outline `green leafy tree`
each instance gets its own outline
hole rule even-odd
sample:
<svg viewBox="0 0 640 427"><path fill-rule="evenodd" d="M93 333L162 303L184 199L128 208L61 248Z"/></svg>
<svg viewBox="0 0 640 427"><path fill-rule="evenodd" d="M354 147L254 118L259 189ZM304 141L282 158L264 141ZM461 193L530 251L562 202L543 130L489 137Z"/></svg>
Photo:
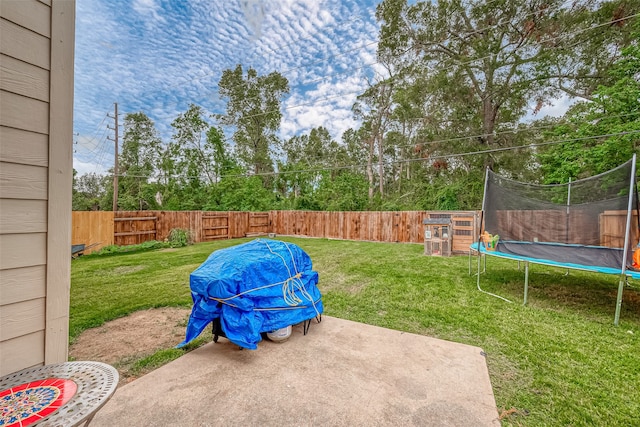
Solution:
<svg viewBox="0 0 640 427"><path fill-rule="evenodd" d="M623 49L622 56L610 70L606 79L611 85L598 87L591 101L579 102L565 115L568 123L556 127L548 136L565 142L552 146L539 155L544 183L566 183L570 179L577 179L595 175L609 170L629 160L633 154L639 152L640 142L640 46L636 43ZM640 40L640 20L635 24L636 34Z"/></svg>
<svg viewBox="0 0 640 427"><path fill-rule="evenodd" d="M183 182L198 186L215 183L216 179L216 166L214 154L216 145L223 136L222 132L210 131L210 126L205 118L205 114L200 106L191 104L186 112L179 115L171 124L174 130L170 147L175 160L175 168L182 178Z"/></svg>
<svg viewBox="0 0 640 427"><path fill-rule="evenodd" d="M256 174L260 174L273 172L273 161L271 156L279 147L280 143L276 134L279 128L282 115L280 109L282 96L290 91L287 79L277 72L273 72L267 75L258 75L257 71L251 67L247 70L246 77L240 64L233 70L224 70L219 83L219 93L227 102L226 114L216 115L221 123L234 129L232 138L235 143L235 149L242 166Z"/></svg>
<svg viewBox="0 0 640 427"><path fill-rule="evenodd" d="M77 177L77 172L74 168L73 173L72 210L77 211L100 210L100 201L105 192L105 181L104 177L95 173L88 173Z"/></svg>
<svg viewBox="0 0 640 427"><path fill-rule="evenodd" d="M278 165L279 174L275 184L284 200L282 208L291 209L298 209L319 210L320 206L315 198L315 194L322 180L329 179L333 176L330 170L336 167L338 159L341 155L341 148L331 137L328 130L322 126L311 130L308 135L295 136L286 141L283 146L284 158Z"/></svg>
<svg viewBox="0 0 640 427"><path fill-rule="evenodd" d="M119 207L125 210L137 210L152 209L157 206L155 195L149 188L156 175L156 166L159 162L162 148L162 143L153 121L142 112L126 114L124 122L124 132L122 150L119 159L119 178L118 201Z"/></svg>
<svg viewBox="0 0 640 427"><path fill-rule="evenodd" d="M385 172L384 168L385 160L385 134L389 126L393 95L393 78L390 78L372 85L362 94L358 96L358 100L354 105L352 109L354 113L355 117L363 121L362 128L366 130L366 138L364 139L367 156L367 164L366 168L369 185L368 193L369 199L373 198L376 180L373 166L374 162L377 163L377 175L378 190L381 197L384 197L384 192Z"/></svg>
<svg viewBox="0 0 640 427"><path fill-rule="evenodd" d="M181 114L172 122L173 132L172 138L160 160L165 177L162 181L164 186L163 197L165 201L164 205L167 209L186 210L193 210L202 209L208 202L212 188L218 180L228 160L224 134L221 129L211 126L206 119L204 110L199 106L191 104L186 112Z"/></svg>
<svg viewBox="0 0 640 427"><path fill-rule="evenodd" d="M521 169L531 161L532 151L521 150L443 161L441 156L466 151L478 151L513 145L517 142L501 131L513 128L530 111L529 104L535 102L534 113L564 92L574 96L590 97L593 92L594 82L602 79L609 63L619 55L619 48L631 41L626 20L617 20L634 10L626 1L604 2L585 0L568 3L563 1L509 0L486 2L463 2L456 0L409 2L405 0L385 0L377 7L377 17L381 23L378 57L387 60L394 67L397 78L396 85L408 91L415 87L415 92L423 95L422 104L424 123L417 133L416 144L419 157L425 158L424 163L433 166L431 177L449 174L455 169L471 170L488 164ZM475 136L464 139L451 139L461 135ZM431 143L445 139L447 143Z"/></svg>
<svg viewBox="0 0 640 427"><path fill-rule="evenodd" d="M247 176L242 174L242 170L238 168L235 175L231 173L223 178L212 190L212 194L206 207L207 210L258 211L263 211L273 209L276 204L276 197L274 192L264 188L262 181L259 176Z"/></svg>
<svg viewBox="0 0 640 427"><path fill-rule="evenodd" d="M359 211L368 209L370 201L368 194L369 185L365 176L361 173L346 170L341 173L331 180L323 180L318 188L317 195L318 204L322 207L322 210L333 211Z"/></svg>

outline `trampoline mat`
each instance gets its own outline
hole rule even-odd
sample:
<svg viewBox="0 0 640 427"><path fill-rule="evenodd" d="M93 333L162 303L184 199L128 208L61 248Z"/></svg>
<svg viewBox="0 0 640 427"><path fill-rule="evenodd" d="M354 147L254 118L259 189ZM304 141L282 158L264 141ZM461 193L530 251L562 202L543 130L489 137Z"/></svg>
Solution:
<svg viewBox="0 0 640 427"><path fill-rule="evenodd" d="M563 244L559 243L535 242L500 241L497 248L500 253L520 257L537 259L550 260L560 264L577 264L587 266L607 267L620 270L623 263L623 249L598 246L590 246Z"/></svg>

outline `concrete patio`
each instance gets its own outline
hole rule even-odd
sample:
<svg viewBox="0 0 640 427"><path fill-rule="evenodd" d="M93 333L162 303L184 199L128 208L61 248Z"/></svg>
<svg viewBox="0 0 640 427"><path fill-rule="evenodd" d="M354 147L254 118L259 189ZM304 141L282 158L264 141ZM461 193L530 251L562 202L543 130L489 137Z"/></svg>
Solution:
<svg viewBox="0 0 640 427"><path fill-rule="evenodd" d="M500 426L485 359L480 348L324 316L320 324L313 322L307 335L303 336L302 325L295 326L290 340L279 344L264 340L256 351L242 350L222 337L218 343L210 343L118 389L112 399L97 414L90 426L216 426L220 425L335 426L413 425L424 426Z"/></svg>

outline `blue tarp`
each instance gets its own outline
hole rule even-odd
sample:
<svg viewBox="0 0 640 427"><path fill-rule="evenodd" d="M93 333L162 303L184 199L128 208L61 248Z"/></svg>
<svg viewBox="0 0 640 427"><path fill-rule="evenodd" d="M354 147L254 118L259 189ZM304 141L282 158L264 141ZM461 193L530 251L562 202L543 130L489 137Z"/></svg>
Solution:
<svg viewBox="0 0 640 427"><path fill-rule="evenodd" d="M257 239L250 242L213 252L190 276L190 284L193 306L186 331L186 339L177 346L182 347L194 339L216 318L220 318L222 329L228 339L239 346L255 350L263 332L269 332L311 319L321 314L323 310L320 292L317 287L318 273L312 270L312 259L297 245L276 240Z"/></svg>

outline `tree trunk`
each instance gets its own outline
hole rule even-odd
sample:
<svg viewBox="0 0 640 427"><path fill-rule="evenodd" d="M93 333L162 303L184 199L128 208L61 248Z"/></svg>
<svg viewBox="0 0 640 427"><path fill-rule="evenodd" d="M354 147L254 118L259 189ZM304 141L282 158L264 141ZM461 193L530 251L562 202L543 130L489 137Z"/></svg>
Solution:
<svg viewBox="0 0 640 427"><path fill-rule="evenodd" d="M483 127L484 141L487 146L492 146L495 141L494 134L497 113L497 109L489 96L485 96L483 100Z"/></svg>
<svg viewBox="0 0 640 427"><path fill-rule="evenodd" d="M372 162L374 150L374 139L372 136L367 143L369 144L368 151L367 165L366 170L369 182L368 195L370 201L373 198L374 188L374 177L373 173Z"/></svg>
<svg viewBox="0 0 640 427"><path fill-rule="evenodd" d="M385 195L384 194L384 171L383 156L384 152L383 141L383 135L380 133L378 136L378 147L379 163L378 167L379 171L379 191L381 196Z"/></svg>

